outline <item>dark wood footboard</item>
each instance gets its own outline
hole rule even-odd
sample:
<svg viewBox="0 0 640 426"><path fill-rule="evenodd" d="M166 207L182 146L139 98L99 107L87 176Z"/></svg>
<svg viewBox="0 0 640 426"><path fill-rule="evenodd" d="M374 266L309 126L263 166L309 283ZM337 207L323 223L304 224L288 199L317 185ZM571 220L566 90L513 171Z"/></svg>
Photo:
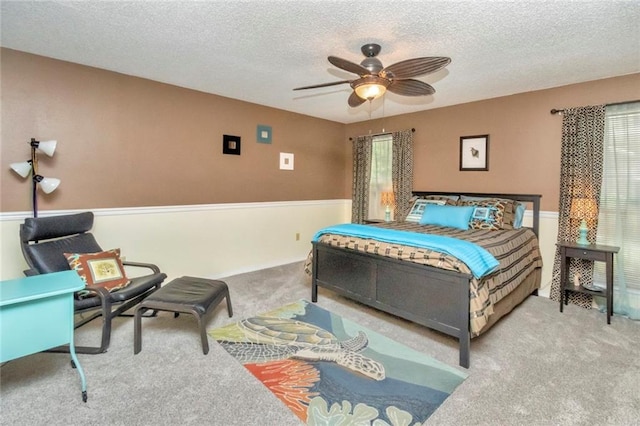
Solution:
<svg viewBox="0 0 640 426"><path fill-rule="evenodd" d="M362 303L416 323L439 331L458 339L460 350L460 365L466 368L470 366L469 290L471 275L460 273L359 252L349 251L316 242L313 246L312 301L317 302L318 285Z"/></svg>

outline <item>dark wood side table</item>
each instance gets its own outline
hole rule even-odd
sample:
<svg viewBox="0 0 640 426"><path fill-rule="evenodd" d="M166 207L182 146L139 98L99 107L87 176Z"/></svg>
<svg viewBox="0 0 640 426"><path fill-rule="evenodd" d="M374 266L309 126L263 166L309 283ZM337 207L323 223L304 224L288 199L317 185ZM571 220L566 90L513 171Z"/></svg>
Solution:
<svg viewBox="0 0 640 426"><path fill-rule="evenodd" d="M619 251L619 247L593 244L587 245L581 245L574 242L562 241L556 244L560 248L561 264L560 312L563 312L563 306L568 303L566 292L570 291L590 294L596 296L602 296L603 292L589 290L581 285L577 286L570 280L569 273L569 258L575 258L605 262L606 266L606 288L604 294L606 298L607 324L610 324L610 319L613 312L613 262L614 254Z"/></svg>
<svg viewBox="0 0 640 426"><path fill-rule="evenodd" d="M364 219L363 222L365 224L370 224L383 223L386 221L383 219Z"/></svg>

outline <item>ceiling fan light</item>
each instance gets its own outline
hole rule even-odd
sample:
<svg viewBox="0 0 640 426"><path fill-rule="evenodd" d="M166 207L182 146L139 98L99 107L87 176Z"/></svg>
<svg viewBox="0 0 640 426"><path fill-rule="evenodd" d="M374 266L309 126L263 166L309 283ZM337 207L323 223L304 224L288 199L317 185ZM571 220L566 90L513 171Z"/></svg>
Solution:
<svg viewBox="0 0 640 426"><path fill-rule="evenodd" d="M386 87L382 85L376 84L364 84L356 87L355 91L358 96L363 99L372 100L383 96L386 91Z"/></svg>
<svg viewBox="0 0 640 426"><path fill-rule="evenodd" d="M27 161L23 161L25 162L15 163L11 163L10 165L11 169L19 175L24 178L26 178L31 172L32 167L31 162Z"/></svg>
<svg viewBox="0 0 640 426"><path fill-rule="evenodd" d="M367 76L357 80L353 87L355 92L360 99L371 100L384 96L387 87L390 83L390 81L376 76Z"/></svg>

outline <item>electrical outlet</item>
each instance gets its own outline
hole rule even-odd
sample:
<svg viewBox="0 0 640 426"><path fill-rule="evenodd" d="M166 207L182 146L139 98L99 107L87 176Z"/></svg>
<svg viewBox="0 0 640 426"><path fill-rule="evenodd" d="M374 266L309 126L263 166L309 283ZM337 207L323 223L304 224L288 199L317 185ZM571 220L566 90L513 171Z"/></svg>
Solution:
<svg viewBox="0 0 640 426"><path fill-rule="evenodd" d="M299 232L295 234L295 238L297 242L298 241L300 240L300 234Z"/></svg>

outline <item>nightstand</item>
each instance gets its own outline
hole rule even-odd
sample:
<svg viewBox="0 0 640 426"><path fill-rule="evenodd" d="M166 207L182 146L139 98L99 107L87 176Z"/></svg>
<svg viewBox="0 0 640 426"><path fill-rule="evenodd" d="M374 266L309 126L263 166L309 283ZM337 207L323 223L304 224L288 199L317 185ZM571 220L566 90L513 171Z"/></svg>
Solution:
<svg viewBox="0 0 640 426"><path fill-rule="evenodd" d="M560 312L563 312L563 305L568 304L566 293L567 291L591 294L595 296L606 296L607 324L610 324L610 319L613 312L613 255L619 251L619 247L593 244L587 245L581 245L574 242L563 241L556 244L560 248L561 264ZM589 290L581 285L577 286L569 280L569 258L577 258L595 261L605 262L606 266L606 287L605 292Z"/></svg>
<svg viewBox="0 0 640 426"><path fill-rule="evenodd" d="M383 219L364 219L363 222L365 224L370 224L383 223L386 221Z"/></svg>

